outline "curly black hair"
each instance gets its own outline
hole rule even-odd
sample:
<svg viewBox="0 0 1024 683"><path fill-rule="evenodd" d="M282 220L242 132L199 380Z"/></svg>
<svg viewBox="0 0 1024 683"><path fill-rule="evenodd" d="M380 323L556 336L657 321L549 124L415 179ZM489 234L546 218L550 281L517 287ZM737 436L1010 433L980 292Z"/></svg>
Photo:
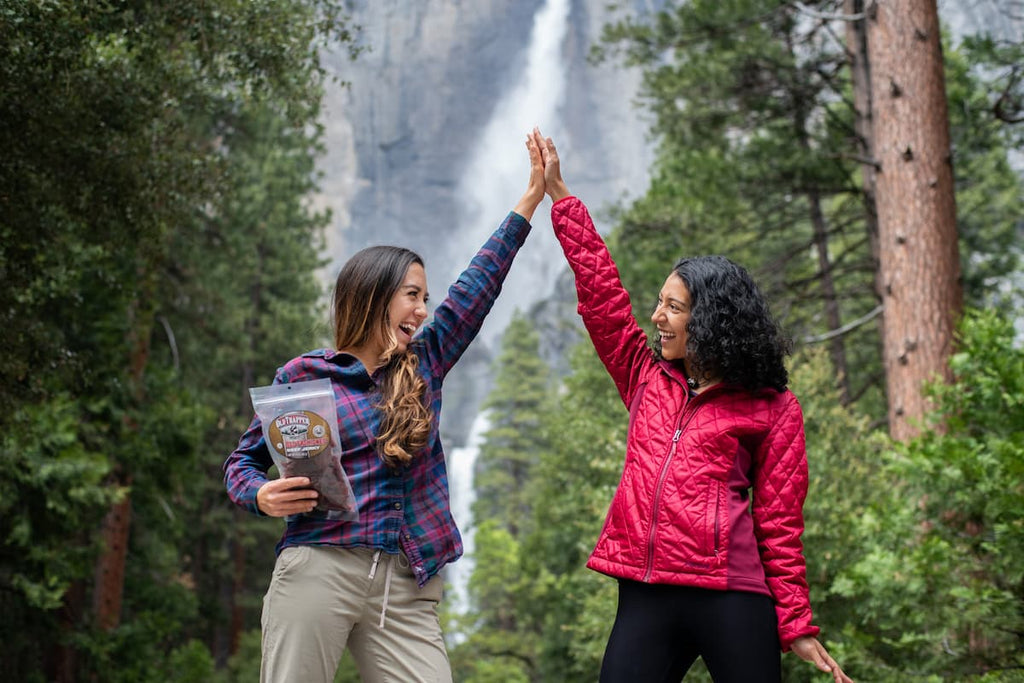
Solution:
<svg viewBox="0 0 1024 683"><path fill-rule="evenodd" d="M769 387L782 392L789 381L784 359L791 351L791 341L784 336L767 303L751 276L744 268L721 255L681 258L672 269L681 278L689 291L691 302L691 317L687 325L687 358L692 372L699 379L719 378L723 382L738 384L751 391ZM660 358L660 348L656 345L655 351Z"/></svg>

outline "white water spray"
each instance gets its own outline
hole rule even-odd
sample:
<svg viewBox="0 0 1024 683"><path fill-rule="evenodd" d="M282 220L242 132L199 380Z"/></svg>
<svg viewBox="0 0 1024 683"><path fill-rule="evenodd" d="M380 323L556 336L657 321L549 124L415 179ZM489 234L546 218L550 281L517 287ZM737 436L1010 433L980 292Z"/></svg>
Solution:
<svg viewBox="0 0 1024 683"><path fill-rule="evenodd" d="M465 614L468 610L467 584L474 565L471 520L471 508L475 495L472 471L485 433L490 426L486 411L481 411L474 420L465 446L453 449L448 455L453 469L450 473L450 490L452 513L463 535L465 553L462 559L446 568L446 578L454 590L449 603L454 613Z"/></svg>
<svg viewBox="0 0 1024 683"><path fill-rule="evenodd" d="M562 47L568 26L570 0L547 0L535 16L524 68L515 85L499 100L479 142L472 146L472 155L459 185L459 196L462 203L459 235L467 236L460 243L482 244L498 222L510 211L526 187L529 170L526 135L536 125L545 136L560 140L562 130L558 123L558 114L563 98L566 78ZM533 228L528 242L517 257L499 299L480 333L490 344L502 333L515 309L525 310L550 293L562 259L552 260L544 255L560 249L552 234L546 203L542 203L531 220ZM475 418L466 446L452 450L448 461L453 515L463 535L465 553L463 558L447 568L447 577L454 594L450 602L454 612L464 614L468 609L467 583L474 566L474 538L471 508L474 499L473 472L483 436L489 427L486 413L482 412ZM453 640L461 640L460 634L453 633ZM460 262L452 256L447 262Z"/></svg>
<svg viewBox="0 0 1024 683"><path fill-rule="evenodd" d="M566 87L566 68L562 48L569 22L570 0L548 0L535 15L523 68L517 80L498 101L480 139L474 143L469 140L471 155L458 185L460 239L458 257L454 253L445 261L460 265L465 258L460 249L466 244L481 244L510 210L526 188L529 170L526 136L535 126L557 142L565 137L558 118ZM549 258L552 251L561 252L551 232L546 199L531 218L533 229L527 244L518 255L499 298L481 333L489 344L504 330L513 310L523 310L549 294L555 278L564 266L562 259ZM453 281L459 272L457 267L446 281Z"/></svg>

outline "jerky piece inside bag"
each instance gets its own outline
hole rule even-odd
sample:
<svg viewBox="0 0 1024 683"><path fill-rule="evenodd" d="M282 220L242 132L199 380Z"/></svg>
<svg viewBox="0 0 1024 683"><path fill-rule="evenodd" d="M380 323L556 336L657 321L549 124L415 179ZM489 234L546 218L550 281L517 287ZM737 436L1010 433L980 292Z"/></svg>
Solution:
<svg viewBox="0 0 1024 683"><path fill-rule="evenodd" d="M262 423L264 440L282 477L304 476L310 479L311 487L319 493L317 506L309 515L331 519L358 520L358 514L351 486L340 462L341 450L334 395L331 380L325 379L249 388L253 406Z"/></svg>

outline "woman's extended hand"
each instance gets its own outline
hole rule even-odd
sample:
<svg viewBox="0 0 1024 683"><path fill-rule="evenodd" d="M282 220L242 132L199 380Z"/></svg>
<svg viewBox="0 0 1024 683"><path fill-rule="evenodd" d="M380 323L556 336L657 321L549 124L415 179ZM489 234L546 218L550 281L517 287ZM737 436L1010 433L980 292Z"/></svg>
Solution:
<svg viewBox="0 0 1024 683"><path fill-rule="evenodd" d="M536 146L540 149L544 170L545 188L547 193L551 198L552 202L556 202L571 194L562 178L560 168L560 161L554 144L551 138L543 138L537 128L534 128L533 135Z"/></svg>
<svg viewBox="0 0 1024 683"><path fill-rule="evenodd" d="M805 636L794 640L790 649L802 659L812 663L821 671L830 672L833 676L835 683L853 683L851 679L846 675L820 642L815 637Z"/></svg>
<svg viewBox="0 0 1024 683"><path fill-rule="evenodd" d="M309 512L315 508L317 502L318 494L314 489L309 488L310 480L306 477L289 477L271 480L262 485L256 495L257 507L268 516L279 517Z"/></svg>
<svg viewBox="0 0 1024 683"><path fill-rule="evenodd" d="M536 138L539 134L536 129L527 135L526 144L528 150L530 163L530 172L527 189L513 210L528 220L530 220L536 208L544 197L545 191L545 172L540 149Z"/></svg>

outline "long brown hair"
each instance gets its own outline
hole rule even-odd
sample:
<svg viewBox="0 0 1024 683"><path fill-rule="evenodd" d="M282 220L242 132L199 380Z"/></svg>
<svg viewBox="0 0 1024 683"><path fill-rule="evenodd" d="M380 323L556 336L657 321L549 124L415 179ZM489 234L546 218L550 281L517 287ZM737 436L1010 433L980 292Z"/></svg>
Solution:
<svg viewBox="0 0 1024 683"><path fill-rule="evenodd" d="M388 316L388 309L392 298L404 281L408 268L414 263L423 266L423 261L416 253L402 247L376 246L361 250L349 259L339 272L333 296L333 322L335 349L358 348L378 338L384 340L385 348L382 359L384 370L380 386L381 400L378 407L383 415L375 447L380 458L392 468L406 464L427 445L433 417L431 410L425 403L426 383L418 371L419 359L409 346L404 353L397 353L397 343Z"/></svg>

